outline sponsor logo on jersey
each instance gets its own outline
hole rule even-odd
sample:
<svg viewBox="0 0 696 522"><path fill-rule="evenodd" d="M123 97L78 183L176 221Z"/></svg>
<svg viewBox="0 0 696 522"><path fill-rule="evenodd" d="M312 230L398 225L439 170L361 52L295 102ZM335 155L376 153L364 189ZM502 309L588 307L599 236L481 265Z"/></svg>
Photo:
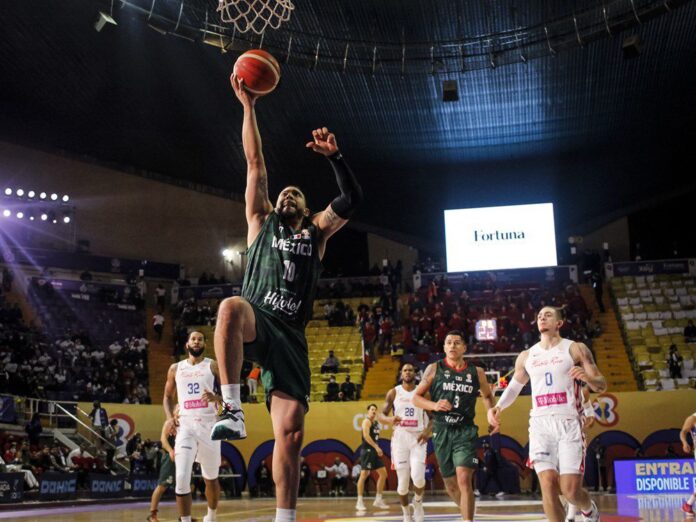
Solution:
<svg viewBox="0 0 696 522"><path fill-rule="evenodd" d="M302 303L302 300L296 301L293 296L285 297L278 292L269 290L266 294L263 300L263 303L271 307L273 311L279 311L287 315L295 315L298 311Z"/></svg>
<svg viewBox="0 0 696 522"><path fill-rule="evenodd" d="M565 404L568 402L566 393L562 392L560 393L554 393L536 396L535 401L537 407L541 407Z"/></svg>
<svg viewBox="0 0 696 522"><path fill-rule="evenodd" d="M206 400L202 399L195 399L197 400L192 400L184 401L184 409L192 409L207 408L209 404Z"/></svg>

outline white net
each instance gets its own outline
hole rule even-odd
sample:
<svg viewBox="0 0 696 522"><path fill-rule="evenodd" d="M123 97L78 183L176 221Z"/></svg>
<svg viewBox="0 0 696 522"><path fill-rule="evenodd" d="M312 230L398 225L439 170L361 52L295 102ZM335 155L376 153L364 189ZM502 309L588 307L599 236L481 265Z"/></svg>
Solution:
<svg viewBox="0 0 696 522"><path fill-rule="evenodd" d="M238 32L245 33L251 30L260 36L268 26L274 29L278 29L282 23L288 22L295 7L291 0L219 0L218 11L221 15L222 22L233 24Z"/></svg>

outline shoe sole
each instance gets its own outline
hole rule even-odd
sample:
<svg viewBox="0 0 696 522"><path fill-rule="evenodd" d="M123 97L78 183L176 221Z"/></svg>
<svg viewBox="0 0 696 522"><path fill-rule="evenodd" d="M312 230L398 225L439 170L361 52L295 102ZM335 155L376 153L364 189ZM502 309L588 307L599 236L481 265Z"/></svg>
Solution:
<svg viewBox="0 0 696 522"><path fill-rule="evenodd" d="M246 433L241 436L240 432L229 431L225 430L216 430L215 428L211 434L211 440L215 441L218 440L242 440L248 438Z"/></svg>

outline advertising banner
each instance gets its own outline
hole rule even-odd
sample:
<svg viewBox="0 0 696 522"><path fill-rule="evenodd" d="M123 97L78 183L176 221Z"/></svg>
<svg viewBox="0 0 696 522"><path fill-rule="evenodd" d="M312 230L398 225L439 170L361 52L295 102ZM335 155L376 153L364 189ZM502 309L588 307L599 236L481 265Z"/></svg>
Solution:
<svg viewBox="0 0 696 522"><path fill-rule="evenodd" d="M113 475L90 473L88 475L88 481L91 498L117 498L124 495L124 490L126 475Z"/></svg>
<svg viewBox="0 0 696 522"><path fill-rule="evenodd" d="M131 489L128 496L139 497L150 497L158 484L158 475L155 474L151 475L133 475L131 482Z"/></svg>
<svg viewBox="0 0 696 522"><path fill-rule="evenodd" d="M664 494L669 493L690 495L696 488L696 462L692 459L657 459L653 460L618 460L614 462L617 494L633 495L638 494Z"/></svg>
<svg viewBox="0 0 696 522"><path fill-rule="evenodd" d="M20 502L23 498L24 473L0 473L0 503Z"/></svg>
<svg viewBox="0 0 696 522"><path fill-rule="evenodd" d="M668 260L609 263L605 263L605 273L607 278L626 276L641 276L663 274L687 274L692 273L696 264L696 260L692 259L673 259Z"/></svg>
<svg viewBox="0 0 696 522"><path fill-rule="evenodd" d="M40 500L59 500L72 499L76 498L77 488L77 473L71 473L45 472L40 476L39 496Z"/></svg>

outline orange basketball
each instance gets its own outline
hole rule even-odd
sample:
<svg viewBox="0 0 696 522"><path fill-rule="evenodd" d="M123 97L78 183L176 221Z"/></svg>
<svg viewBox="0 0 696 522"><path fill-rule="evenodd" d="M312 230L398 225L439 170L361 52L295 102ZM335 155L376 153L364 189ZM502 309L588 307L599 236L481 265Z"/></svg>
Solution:
<svg viewBox="0 0 696 522"><path fill-rule="evenodd" d="M244 80L244 85L247 90L258 95L265 95L273 91L276 87L280 79L280 67L278 61L269 53L260 49L253 49L242 54L237 60L234 65L233 74L239 78Z"/></svg>

